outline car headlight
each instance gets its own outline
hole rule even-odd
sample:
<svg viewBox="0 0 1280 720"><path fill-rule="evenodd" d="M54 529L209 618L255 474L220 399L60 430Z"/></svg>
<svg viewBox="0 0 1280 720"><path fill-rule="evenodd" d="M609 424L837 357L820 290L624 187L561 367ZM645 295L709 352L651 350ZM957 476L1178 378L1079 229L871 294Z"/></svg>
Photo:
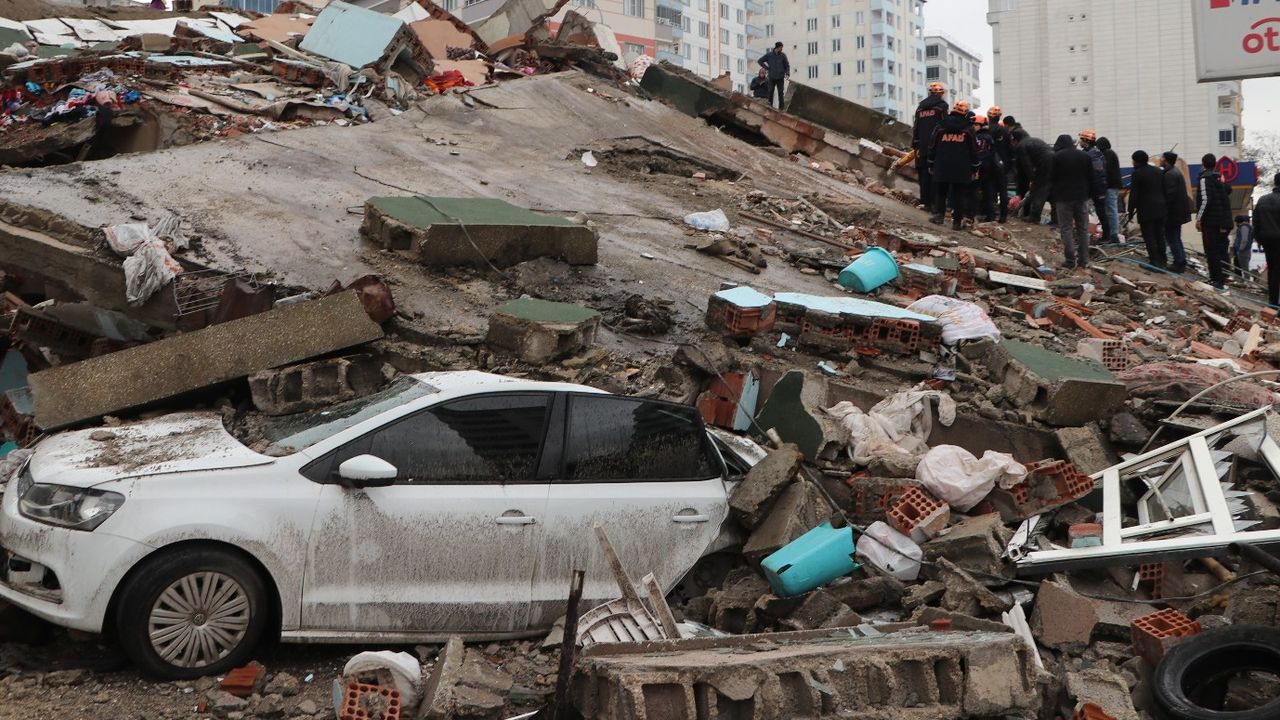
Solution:
<svg viewBox="0 0 1280 720"><path fill-rule="evenodd" d="M98 527L123 504L125 497L118 493L88 488L80 488L49 484L36 484L28 478L25 484L20 477L18 487L19 495L18 506L22 515L33 520L55 526L84 531L91 531Z"/></svg>

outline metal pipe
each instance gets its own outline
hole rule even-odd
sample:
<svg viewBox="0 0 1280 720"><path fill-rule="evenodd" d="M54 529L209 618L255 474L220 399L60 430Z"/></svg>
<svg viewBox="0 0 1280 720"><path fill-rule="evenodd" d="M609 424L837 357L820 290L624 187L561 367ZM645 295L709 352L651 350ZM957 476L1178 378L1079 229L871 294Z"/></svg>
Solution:
<svg viewBox="0 0 1280 720"><path fill-rule="evenodd" d="M1232 552L1252 561L1280 577L1280 559L1268 552L1254 545L1242 543L1233 543L1228 546Z"/></svg>

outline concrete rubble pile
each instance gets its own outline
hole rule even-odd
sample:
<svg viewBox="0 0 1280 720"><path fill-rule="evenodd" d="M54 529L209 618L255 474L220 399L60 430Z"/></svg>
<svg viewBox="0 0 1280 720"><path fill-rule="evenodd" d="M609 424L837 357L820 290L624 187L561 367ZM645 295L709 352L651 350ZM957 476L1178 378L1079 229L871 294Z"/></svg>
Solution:
<svg viewBox="0 0 1280 720"><path fill-rule="evenodd" d="M274 15L223 12L131 21L0 23L3 32L31 38L8 53L0 163L29 166L99 157L95 138L168 112L210 137L321 124L376 124L421 154L438 146L436 127L499 133L517 111L568 134L572 102L593 102L611 129L592 138L491 142L475 170L418 159L353 183L324 177L322 193L271 211L302 227L341 226L320 252L301 229L282 254L267 256L262 238L218 238L210 228L244 209L135 208L98 226L0 193L0 483L45 436L74 427L109 435L135 420L175 411L214 413L251 450L270 453L261 423L372 394L403 373L470 368L694 406L730 466L721 539L673 589L645 569L611 562L619 599L569 613L546 638L367 651L299 680L284 649L218 679L181 684L182 706L219 718L509 718L521 713L604 719L855 717L874 720L1167 718L1156 689L1180 682L1176 653L1213 652L1217 632L1280 627L1273 548L1280 543L1280 421L1271 410L1280 359L1280 316L1242 291L1221 296L1202 283L1152 273L1118 256L1098 255L1086 276L1058 277L1047 257L1054 243L1044 228L987 224L962 233L934 229L914 206L912 169L901 166L907 129L868 109L794 84L781 111L661 63L621 70L611 32L556 2L515 1L470 27L427 0L386 16L336 0L320 9L298 3ZM0 602L0 704L56 682L76 688L96 673L31 677L41 638L23 636L25 618ZM1223 708L1257 707L1280 695L1274 676L1240 674L1222 687ZM686 141L618 135L617 116L674 128ZM617 560L611 544L646 542L598 525L602 557ZM504 152L541 154L505 174L487 163ZM397 142L353 128L357 152ZM294 136L341 143L317 127ZM243 138L224 152L252 158Z"/></svg>

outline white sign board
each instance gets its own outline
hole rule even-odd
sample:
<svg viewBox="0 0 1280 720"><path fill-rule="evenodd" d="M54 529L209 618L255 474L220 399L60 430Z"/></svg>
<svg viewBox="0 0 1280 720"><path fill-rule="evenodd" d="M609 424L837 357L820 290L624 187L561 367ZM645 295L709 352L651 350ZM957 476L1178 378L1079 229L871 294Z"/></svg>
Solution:
<svg viewBox="0 0 1280 720"><path fill-rule="evenodd" d="M1190 0L1193 12L1198 81L1203 82L1262 77L1280 75L1280 0Z"/></svg>

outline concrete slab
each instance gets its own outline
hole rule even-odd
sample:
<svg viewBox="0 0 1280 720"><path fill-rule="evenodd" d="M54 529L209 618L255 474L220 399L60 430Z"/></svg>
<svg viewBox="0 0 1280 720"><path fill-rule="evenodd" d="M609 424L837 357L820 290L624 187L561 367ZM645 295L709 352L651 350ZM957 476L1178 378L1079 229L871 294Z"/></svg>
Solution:
<svg viewBox="0 0 1280 720"><path fill-rule="evenodd" d="M573 304L552 302L533 298L522 298L503 304L491 317L486 341L491 347L518 355L524 361L533 364L541 364L557 358L571 356L594 344L601 321L600 312Z"/></svg>
<svg viewBox="0 0 1280 720"><path fill-rule="evenodd" d="M880 143L888 143L909 149L911 142L911 126L885 114L801 83L788 83L785 111L789 113L847 135L870 140Z"/></svg>
<svg viewBox="0 0 1280 720"><path fill-rule="evenodd" d="M992 381L1003 383L1006 394L1015 404L1030 411L1040 420L1055 426L1078 426L1108 418L1120 410L1128 397L1128 390L1113 374L1101 365L1071 358L1044 348L1015 340L1007 340L987 347L985 362Z"/></svg>
<svg viewBox="0 0 1280 720"><path fill-rule="evenodd" d="M37 424L44 429L55 429L107 414L134 408L270 368L294 362L380 338L383 330L369 318L355 292L343 292L324 298L282 308L79 362L52 368L29 376Z"/></svg>

